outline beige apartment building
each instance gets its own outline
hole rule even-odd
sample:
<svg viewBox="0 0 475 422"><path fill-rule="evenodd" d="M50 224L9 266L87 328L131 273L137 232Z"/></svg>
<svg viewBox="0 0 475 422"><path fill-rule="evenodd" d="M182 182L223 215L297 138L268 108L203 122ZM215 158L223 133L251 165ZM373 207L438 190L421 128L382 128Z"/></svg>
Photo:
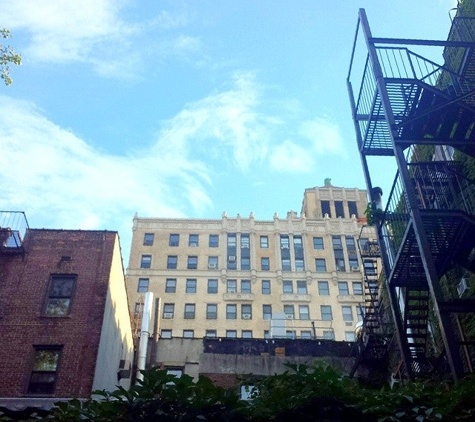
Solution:
<svg viewBox="0 0 475 422"><path fill-rule="evenodd" d="M363 266L357 243L363 224L367 198L365 190L333 187L327 179L325 186L305 190L300 216L291 210L284 219L275 214L272 220L257 220L252 213L249 217L230 217L223 213L221 219L188 219L134 218L132 247L127 275L128 296L132 314L138 328L145 293L149 291L154 293L155 329L161 338L183 337L280 338L329 339L353 341L355 337L355 327L364 312L364 291Z"/></svg>

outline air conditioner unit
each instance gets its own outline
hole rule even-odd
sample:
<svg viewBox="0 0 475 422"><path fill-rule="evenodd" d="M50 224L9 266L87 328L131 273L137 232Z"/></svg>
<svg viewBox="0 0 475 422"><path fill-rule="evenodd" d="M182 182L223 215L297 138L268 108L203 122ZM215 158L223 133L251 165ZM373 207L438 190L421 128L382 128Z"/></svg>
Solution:
<svg viewBox="0 0 475 422"><path fill-rule="evenodd" d="M247 244L243 245L240 247L243 249L249 249L249 245Z"/></svg>
<svg viewBox="0 0 475 422"><path fill-rule="evenodd" d="M164 313L163 316L164 319L172 319L173 317L173 313Z"/></svg>
<svg viewBox="0 0 475 422"><path fill-rule="evenodd" d="M282 244L281 249L289 249L289 246L287 245L283 245Z"/></svg>
<svg viewBox="0 0 475 422"><path fill-rule="evenodd" d="M213 263L209 263L211 264L208 264L208 268L211 269L215 269L217 268L217 264Z"/></svg>
<svg viewBox="0 0 475 422"><path fill-rule="evenodd" d="M233 262L236 261L236 257L234 256L228 256L228 260L229 262Z"/></svg>
<svg viewBox="0 0 475 422"><path fill-rule="evenodd" d="M227 291L227 293L236 293L236 289L234 288L228 288Z"/></svg>
<svg viewBox="0 0 475 422"><path fill-rule="evenodd" d="M251 319L251 314L243 314L242 317L244 319Z"/></svg>
<svg viewBox="0 0 475 422"><path fill-rule="evenodd" d="M360 270L359 266L352 266L351 269L353 272L359 272Z"/></svg>
<svg viewBox="0 0 475 422"><path fill-rule="evenodd" d="M464 277L462 277L457 287L457 291L459 295L460 298L468 288L468 280Z"/></svg>
<svg viewBox="0 0 475 422"><path fill-rule="evenodd" d="M290 320L294 319L294 316L292 314L288 314L284 316L286 317L285 318Z"/></svg>

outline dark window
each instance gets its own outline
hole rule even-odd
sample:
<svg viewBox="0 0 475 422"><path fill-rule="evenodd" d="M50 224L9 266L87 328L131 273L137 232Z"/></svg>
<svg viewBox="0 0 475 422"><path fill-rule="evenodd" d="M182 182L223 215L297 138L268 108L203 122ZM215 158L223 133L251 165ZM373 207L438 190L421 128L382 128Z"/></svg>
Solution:
<svg viewBox="0 0 475 422"><path fill-rule="evenodd" d="M241 249L249 249L250 245L250 239L249 234L241 234Z"/></svg>
<svg viewBox="0 0 475 422"><path fill-rule="evenodd" d="M206 313L206 319L217 319L217 304L207 304Z"/></svg>
<svg viewBox="0 0 475 422"><path fill-rule="evenodd" d="M183 338L193 338L194 336L194 330L186 329L188 330L183 330Z"/></svg>
<svg viewBox="0 0 475 422"><path fill-rule="evenodd" d="M270 280L262 280L262 294L267 295L271 294L271 289Z"/></svg>
<svg viewBox="0 0 475 422"><path fill-rule="evenodd" d="M160 338L164 339L168 339L172 338L172 330L166 329L162 329L160 333Z"/></svg>
<svg viewBox="0 0 475 422"><path fill-rule="evenodd" d="M165 303L163 309L163 318L166 319L172 319L174 316L174 304L170 303Z"/></svg>
<svg viewBox="0 0 475 422"><path fill-rule="evenodd" d="M363 295L363 290L362 283L360 282L354 282L352 283L353 287L353 294L356 295Z"/></svg>
<svg viewBox="0 0 475 422"><path fill-rule="evenodd" d="M237 336L237 331L235 330L226 330L226 337L229 338L236 338Z"/></svg>
<svg viewBox="0 0 475 422"><path fill-rule="evenodd" d="M137 302L136 304L135 302L134 313L134 317L140 316L143 310L143 303L141 303Z"/></svg>
<svg viewBox="0 0 475 422"><path fill-rule="evenodd" d="M249 270L250 268L250 258L248 257L241 257L241 269L244 270Z"/></svg>
<svg viewBox="0 0 475 422"><path fill-rule="evenodd" d="M179 234L170 234L169 237L169 246L176 247L180 246L179 245Z"/></svg>
<svg viewBox="0 0 475 422"><path fill-rule="evenodd" d="M208 268L211 269L217 269L218 267L218 256L209 256L208 259Z"/></svg>
<svg viewBox="0 0 475 422"><path fill-rule="evenodd" d="M214 248L219 247L219 235L214 234L210 234L209 237L209 247L213 247Z"/></svg>
<svg viewBox="0 0 475 422"><path fill-rule="evenodd" d="M268 236L260 236L260 247L263 248L268 248L269 246L268 240Z"/></svg>
<svg viewBox="0 0 475 422"><path fill-rule="evenodd" d="M195 317L195 304L185 304L185 308L184 317L186 319L194 319Z"/></svg>
<svg viewBox="0 0 475 422"><path fill-rule="evenodd" d="M309 312L309 306L307 305L299 305L299 318L302 320L308 320L310 319Z"/></svg>
<svg viewBox="0 0 475 422"><path fill-rule="evenodd" d="M346 321L353 321L352 307L350 306L342 306L342 312L343 320Z"/></svg>
<svg viewBox="0 0 475 422"><path fill-rule="evenodd" d="M302 259L297 259L296 257L295 262L295 270L298 271L304 271L304 260Z"/></svg>
<svg viewBox="0 0 475 422"><path fill-rule="evenodd" d="M281 235L280 238L280 245L281 249L289 249L289 236L287 235Z"/></svg>
<svg viewBox="0 0 475 422"><path fill-rule="evenodd" d="M226 284L227 286L227 293L236 293L237 291L237 281L235 280L227 280Z"/></svg>
<svg viewBox="0 0 475 422"><path fill-rule="evenodd" d="M272 317L272 306L270 305L263 305L263 319L266 320L270 320Z"/></svg>
<svg viewBox="0 0 475 422"><path fill-rule="evenodd" d="M252 330L242 330L242 338L252 338Z"/></svg>
<svg viewBox="0 0 475 422"><path fill-rule="evenodd" d="M331 306L327 305L322 305L320 306L321 312L321 319L325 321L331 321L332 319L332 311Z"/></svg>
<svg viewBox="0 0 475 422"><path fill-rule="evenodd" d="M48 295L45 305L44 314L50 316L65 316L69 314L71 305L71 301L77 276L61 276L52 276L49 284Z"/></svg>
<svg viewBox="0 0 475 422"><path fill-rule="evenodd" d="M236 245L236 234L234 233L229 233L227 237L227 245L231 247L235 247Z"/></svg>
<svg viewBox="0 0 475 422"><path fill-rule="evenodd" d="M145 246L149 246L153 245L154 239L154 234L152 233L146 233L144 234L144 238L143 245Z"/></svg>
<svg viewBox="0 0 475 422"><path fill-rule="evenodd" d="M57 377L57 372L61 350L61 346L39 346L35 348L35 352L32 371L31 373L27 392L30 394L44 394L48 395L54 393L55 384Z"/></svg>
<svg viewBox="0 0 475 422"><path fill-rule="evenodd" d="M209 294L214 294L218 293L218 280L216 279L208 279L207 292Z"/></svg>
<svg viewBox="0 0 475 422"><path fill-rule="evenodd" d="M139 278L137 292L141 293L148 292L149 286L149 279L147 278Z"/></svg>
<svg viewBox="0 0 475 422"><path fill-rule="evenodd" d="M176 293L176 279L172 278L167 278L166 281L165 292L168 293Z"/></svg>
<svg viewBox="0 0 475 422"><path fill-rule="evenodd" d="M293 284L292 280L283 280L283 293L289 294L293 293Z"/></svg>
<svg viewBox="0 0 475 422"><path fill-rule="evenodd" d="M291 271L291 263L290 259L284 258L282 260L282 270L285 271Z"/></svg>
<svg viewBox="0 0 475 422"><path fill-rule="evenodd" d="M312 337L311 331L306 330L302 330L300 333L300 338L303 339L311 339Z"/></svg>
<svg viewBox="0 0 475 422"><path fill-rule="evenodd" d="M187 265L187 269L197 269L198 257L196 256L188 256Z"/></svg>
<svg viewBox="0 0 475 422"><path fill-rule="evenodd" d="M244 319L252 319L252 306L248 304L242 304L241 307L241 318Z"/></svg>
<svg viewBox="0 0 475 422"><path fill-rule="evenodd" d="M206 330L205 335L205 337L213 338L217 337L217 331L215 330Z"/></svg>
<svg viewBox="0 0 475 422"><path fill-rule="evenodd" d="M317 258L316 260L315 258L316 270L318 272L326 272L326 264L325 259Z"/></svg>
<svg viewBox="0 0 475 422"><path fill-rule="evenodd" d="M357 219L358 217L357 205L356 201L348 201L348 205L349 215L351 217L354 215Z"/></svg>
<svg viewBox="0 0 475 422"><path fill-rule="evenodd" d="M333 248L336 249L340 249L344 248L342 246L341 236L332 236L332 240Z"/></svg>
<svg viewBox="0 0 475 422"><path fill-rule="evenodd" d="M324 330L323 333L323 338L327 340L334 340L334 332L331 330Z"/></svg>
<svg viewBox="0 0 475 422"><path fill-rule="evenodd" d="M226 307L226 319L237 319L237 306L234 304L227 304Z"/></svg>
<svg viewBox="0 0 475 422"><path fill-rule="evenodd" d="M313 237L313 245L314 249L319 250L323 250L324 248L323 238L321 237Z"/></svg>
<svg viewBox="0 0 475 422"><path fill-rule="evenodd" d="M177 267L177 256L172 256L170 254L167 258L167 269L176 269Z"/></svg>
<svg viewBox="0 0 475 422"><path fill-rule="evenodd" d="M141 258L141 262L140 267L143 268L151 268L151 262L152 256L150 255L142 255Z"/></svg>
<svg viewBox="0 0 475 422"><path fill-rule="evenodd" d="M308 293L307 290L307 284L306 280L297 280L297 293L300 294L305 295Z"/></svg>
<svg viewBox="0 0 475 422"><path fill-rule="evenodd" d="M348 284L347 282L338 282L339 295L349 295L349 291Z"/></svg>
<svg viewBox="0 0 475 422"><path fill-rule="evenodd" d="M262 257L261 260L261 270L266 271L268 271L270 267L269 262L269 258L267 257Z"/></svg>
<svg viewBox="0 0 475 422"><path fill-rule="evenodd" d="M294 306L292 305L284 305L284 312L287 318L289 318L294 319L295 315L294 312Z"/></svg>
<svg viewBox="0 0 475 422"><path fill-rule="evenodd" d="M335 209L337 219L339 217L343 218L345 217L344 214L343 201L335 201L334 203L335 205Z"/></svg>
<svg viewBox="0 0 475 422"><path fill-rule="evenodd" d="M324 296L322 295L326 296L329 295L329 285L327 281L318 281L318 289L319 295Z"/></svg>
<svg viewBox="0 0 475 422"><path fill-rule="evenodd" d="M195 279L187 279L186 282L186 293L196 293L197 280Z"/></svg>
<svg viewBox="0 0 475 422"><path fill-rule="evenodd" d="M191 234L189 235L189 239L188 246L191 247L197 247L199 244L199 235L197 234Z"/></svg>
<svg viewBox="0 0 475 422"><path fill-rule="evenodd" d="M241 293L251 293L251 281L249 280L241 280Z"/></svg>
<svg viewBox="0 0 475 422"><path fill-rule="evenodd" d="M325 217L326 213L331 219L330 202L325 200L323 200L321 202L322 218Z"/></svg>

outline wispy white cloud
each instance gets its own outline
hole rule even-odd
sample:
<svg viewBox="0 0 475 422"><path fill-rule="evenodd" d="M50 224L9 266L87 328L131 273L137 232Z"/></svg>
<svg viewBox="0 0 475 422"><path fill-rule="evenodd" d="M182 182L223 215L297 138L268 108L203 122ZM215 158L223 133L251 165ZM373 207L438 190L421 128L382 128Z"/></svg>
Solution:
<svg viewBox="0 0 475 422"><path fill-rule="evenodd" d="M314 161L308 149L302 147L290 141L286 140L281 144L275 147L272 152L270 158L270 163L273 169L278 172L289 173L307 173L312 171L314 167Z"/></svg>
<svg viewBox="0 0 475 422"><path fill-rule="evenodd" d="M328 119L318 117L311 120L306 120L301 123L298 130L298 134L304 139L310 141L312 148L312 152L318 155L333 155L346 156L346 151L344 147L343 138L339 127L329 119Z"/></svg>

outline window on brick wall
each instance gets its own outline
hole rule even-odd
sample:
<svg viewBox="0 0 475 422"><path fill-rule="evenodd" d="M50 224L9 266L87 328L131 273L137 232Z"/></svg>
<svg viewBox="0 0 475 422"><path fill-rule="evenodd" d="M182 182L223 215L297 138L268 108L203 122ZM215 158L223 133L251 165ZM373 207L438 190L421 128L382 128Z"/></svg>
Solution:
<svg viewBox="0 0 475 422"><path fill-rule="evenodd" d="M168 293L176 293L176 284L177 282L175 278L168 278L167 280L166 278L165 292Z"/></svg>
<svg viewBox="0 0 475 422"><path fill-rule="evenodd" d="M172 338L172 330L168 329L162 329L160 333L160 338L164 339L168 339Z"/></svg>
<svg viewBox="0 0 475 422"><path fill-rule="evenodd" d="M58 366L61 352L62 346L39 346L35 348L32 372L31 373L27 393L31 394L46 395L54 394L55 385L57 377Z"/></svg>
<svg viewBox="0 0 475 422"><path fill-rule="evenodd" d="M206 313L206 319L217 319L217 304L207 304Z"/></svg>
<svg viewBox="0 0 475 422"><path fill-rule="evenodd" d="M147 278L139 278L137 292L141 293L148 292L149 284L149 279Z"/></svg>
<svg viewBox="0 0 475 422"><path fill-rule="evenodd" d="M154 234L152 233L146 233L144 234L144 238L143 245L146 246L152 246L154 241Z"/></svg>
<svg viewBox="0 0 475 422"><path fill-rule="evenodd" d="M71 306L71 302L76 280L76 276L66 275L53 275L51 277L48 289L48 294L44 309L44 314L50 316L66 316L69 314Z"/></svg>
<svg viewBox="0 0 475 422"><path fill-rule="evenodd" d="M271 287L270 280L262 280L262 294L267 295L271 294Z"/></svg>
<svg viewBox="0 0 475 422"><path fill-rule="evenodd" d="M210 234L209 237L209 247L211 247L215 248L219 247L219 235L215 234Z"/></svg>
<svg viewBox="0 0 475 422"><path fill-rule="evenodd" d="M151 268L151 262L152 256L150 255L142 255L141 257L141 261L140 268Z"/></svg>
<svg viewBox="0 0 475 422"><path fill-rule="evenodd" d="M207 293L210 294L214 294L218 293L218 279L208 279L207 289Z"/></svg>
<svg viewBox="0 0 475 422"><path fill-rule="evenodd" d="M176 247L180 246L179 245L179 234L170 234L169 237L169 246Z"/></svg>
<svg viewBox="0 0 475 422"><path fill-rule="evenodd" d="M187 319L194 319L195 317L195 311L196 305L194 304L185 304L184 318Z"/></svg>

